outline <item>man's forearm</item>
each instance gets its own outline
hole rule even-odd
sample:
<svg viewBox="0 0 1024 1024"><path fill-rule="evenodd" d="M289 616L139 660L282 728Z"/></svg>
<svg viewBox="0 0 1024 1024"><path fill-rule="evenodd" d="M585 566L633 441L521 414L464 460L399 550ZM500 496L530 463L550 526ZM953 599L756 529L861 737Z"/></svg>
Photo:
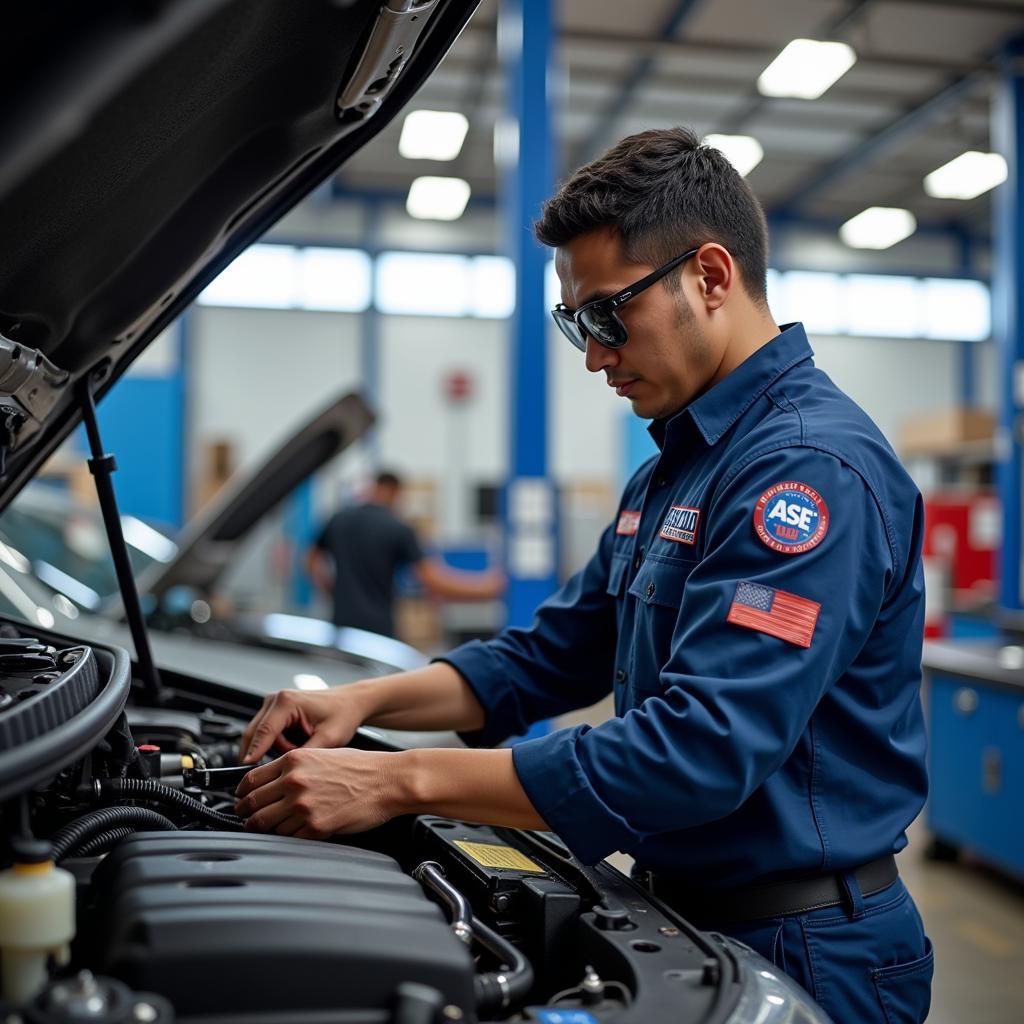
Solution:
<svg viewBox="0 0 1024 1024"><path fill-rule="evenodd" d="M511 750L420 749L389 756L393 773L388 785L394 795L395 814L427 813L488 824L548 831L548 827L531 803L516 774Z"/></svg>
<svg viewBox="0 0 1024 1024"><path fill-rule="evenodd" d="M480 730L485 725L485 713L476 696L460 674L450 665L439 662L420 669L378 679L366 680L338 691L359 702L363 724L385 728L416 730L435 730L450 729L462 731Z"/></svg>

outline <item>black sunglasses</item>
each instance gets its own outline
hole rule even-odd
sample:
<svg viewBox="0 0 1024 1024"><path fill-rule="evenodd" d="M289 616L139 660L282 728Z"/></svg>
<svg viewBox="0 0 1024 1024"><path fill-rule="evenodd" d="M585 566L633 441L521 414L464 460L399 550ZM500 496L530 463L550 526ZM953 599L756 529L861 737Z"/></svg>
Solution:
<svg viewBox="0 0 1024 1024"><path fill-rule="evenodd" d="M655 283L699 251L699 247L681 254L648 275L610 297L594 300L573 311L560 303L550 312L560 330L577 349L585 352L588 336L607 348L618 349L625 345L628 339L627 329L615 311L628 301Z"/></svg>

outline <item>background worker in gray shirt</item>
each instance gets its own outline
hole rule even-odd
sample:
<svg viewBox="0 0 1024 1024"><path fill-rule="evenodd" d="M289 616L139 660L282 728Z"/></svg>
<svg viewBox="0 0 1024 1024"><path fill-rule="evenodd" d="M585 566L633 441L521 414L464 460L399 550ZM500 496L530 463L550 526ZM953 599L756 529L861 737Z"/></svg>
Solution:
<svg viewBox="0 0 1024 1024"><path fill-rule="evenodd" d="M488 600L500 596L505 587L504 574L493 570L476 573L453 570L438 557L426 557L413 528L400 520L395 512L403 484L397 474L385 470L377 475L373 489L367 501L341 509L329 520L308 552L307 567L314 584L333 599L332 620L335 625L358 628L389 636L394 635L394 603L396 574L404 566L410 566L429 595L446 600Z"/></svg>

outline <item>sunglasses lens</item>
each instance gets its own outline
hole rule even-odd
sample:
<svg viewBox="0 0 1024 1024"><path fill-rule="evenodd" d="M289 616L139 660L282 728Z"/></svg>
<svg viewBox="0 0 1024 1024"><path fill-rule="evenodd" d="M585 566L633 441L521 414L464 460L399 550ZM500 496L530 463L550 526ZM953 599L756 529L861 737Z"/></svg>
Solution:
<svg viewBox="0 0 1024 1024"><path fill-rule="evenodd" d="M565 337L580 351L586 352L586 337L582 332L571 315L564 314L561 310L553 310L552 315L555 322Z"/></svg>
<svg viewBox="0 0 1024 1024"><path fill-rule="evenodd" d="M605 347L612 348L622 347L625 343L626 337L625 331L621 323L615 316L613 312L604 308L600 305L594 305L580 311L579 317L584 331Z"/></svg>

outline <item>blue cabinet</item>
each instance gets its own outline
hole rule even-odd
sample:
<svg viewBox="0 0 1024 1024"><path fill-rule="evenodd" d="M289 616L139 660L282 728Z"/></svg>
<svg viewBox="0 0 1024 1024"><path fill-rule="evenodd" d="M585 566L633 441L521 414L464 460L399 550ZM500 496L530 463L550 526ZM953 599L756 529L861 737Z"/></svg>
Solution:
<svg viewBox="0 0 1024 1024"><path fill-rule="evenodd" d="M1012 873L1024 876L1024 692L964 677L933 672L929 696L931 789L927 813L929 827L935 837L954 846L970 848L984 859Z"/></svg>

